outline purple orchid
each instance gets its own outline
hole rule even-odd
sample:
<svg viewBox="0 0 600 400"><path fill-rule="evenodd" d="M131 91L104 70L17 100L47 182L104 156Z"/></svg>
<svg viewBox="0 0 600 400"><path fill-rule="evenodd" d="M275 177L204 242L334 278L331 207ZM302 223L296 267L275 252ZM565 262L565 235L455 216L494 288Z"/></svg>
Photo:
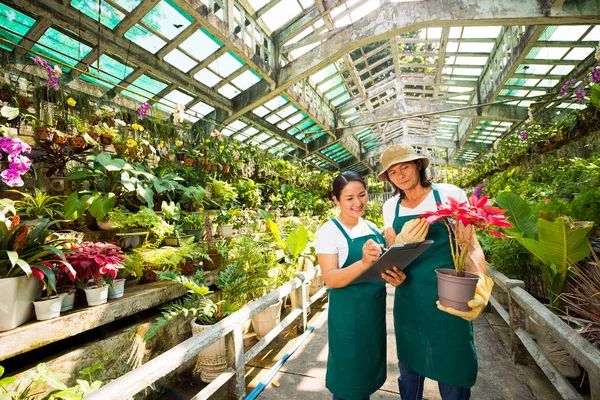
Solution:
<svg viewBox="0 0 600 400"><path fill-rule="evenodd" d="M11 187L23 186L24 184L23 179L22 181L21 174L17 171L12 169L8 169L1 172L0 175L5 183Z"/></svg>
<svg viewBox="0 0 600 400"><path fill-rule="evenodd" d="M137 112L138 112L138 116L139 118L143 118L146 116L147 112L150 107L150 104L146 102L144 102L139 108Z"/></svg>
<svg viewBox="0 0 600 400"><path fill-rule="evenodd" d="M483 183L478 186L477 187L473 193L473 197L474 196L478 198L481 198L483 188L486 186L485 183Z"/></svg>
<svg viewBox="0 0 600 400"><path fill-rule="evenodd" d="M528 136L528 132L523 128L520 133L520 137L523 142L527 140Z"/></svg>
<svg viewBox="0 0 600 400"><path fill-rule="evenodd" d="M585 87L583 84L580 84L574 91L575 95L576 94L578 103L582 102L587 94Z"/></svg>

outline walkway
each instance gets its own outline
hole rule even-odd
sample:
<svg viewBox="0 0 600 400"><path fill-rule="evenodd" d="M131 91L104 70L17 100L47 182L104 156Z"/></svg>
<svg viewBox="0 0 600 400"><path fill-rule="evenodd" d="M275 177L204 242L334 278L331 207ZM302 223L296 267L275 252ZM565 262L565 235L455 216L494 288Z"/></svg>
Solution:
<svg viewBox="0 0 600 400"><path fill-rule="evenodd" d="M475 336L479 362L479 373L477 382L472 392L472 398L476 400L496 400L505 399L526 400L537 399L552 400L560 398L545 377L533 362L526 366L515 366L500 339L505 336L507 329L496 314L485 314L485 318L480 318L474 322ZM325 387L325 378L327 354L327 320L325 319L310 337L286 363L275 377L275 385L269 384L258 399L267 400L323 400L332 398ZM249 391L260 381L266 370L282 357L293 344L296 334L295 329L288 328L266 349L247 366L246 380ZM389 288L387 300L388 348L388 378L384 386L371 399L399 399L397 383L397 372L392 310L393 306L393 288ZM435 400L440 399L436 383L426 379L424 399ZM313 321L322 309L317 305L311 315Z"/></svg>

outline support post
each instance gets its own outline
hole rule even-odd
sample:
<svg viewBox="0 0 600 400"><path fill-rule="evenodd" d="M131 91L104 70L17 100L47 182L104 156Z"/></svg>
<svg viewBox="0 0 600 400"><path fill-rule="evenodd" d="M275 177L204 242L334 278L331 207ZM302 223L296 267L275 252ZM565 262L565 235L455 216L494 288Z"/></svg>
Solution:
<svg viewBox="0 0 600 400"><path fill-rule="evenodd" d="M301 272L297 272L294 276L302 281L302 285L294 291L295 300L296 304L300 305L302 309L302 316L300 320L297 325L297 332L301 333L305 332L308 326L309 301L308 292L308 285L310 284L310 280L307 280L306 274Z"/></svg>
<svg viewBox="0 0 600 400"><path fill-rule="evenodd" d="M525 319L527 316L523 310L513 299L511 294L512 290L511 289L515 287L519 287L524 288L525 285L523 281L510 279L506 281L507 291L509 295L509 308L511 347L511 357L514 363L519 364L527 364L527 350L515 332L521 327L525 332Z"/></svg>
<svg viewBox="0 0 600 400"><path fill-rule="evenodd" d="M600 375L597 374L592 372L588 371L589 375L590 388L591 396L591 400L600 400Z"/></svg>
<svg viewBox="0 0 600 400"><path fill-rule="evenodd" d="M227 353L227 365L234 370L235 374L229 385L229 399L234 400L242 400L246 395L245 386L245 370L244 355L243 342L242 325L236 327L229 333L225 337Z"/></svg>

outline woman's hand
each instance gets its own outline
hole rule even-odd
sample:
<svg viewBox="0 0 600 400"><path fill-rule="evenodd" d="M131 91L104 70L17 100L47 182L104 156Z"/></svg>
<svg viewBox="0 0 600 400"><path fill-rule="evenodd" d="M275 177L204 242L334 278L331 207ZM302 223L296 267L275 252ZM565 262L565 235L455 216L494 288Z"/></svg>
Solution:
<svg viewBox="0 0 600 400"><path fill-rule="evenodd" d="M392 267L394 268L389 270L382 274L383 279L394 287L396 287L403 283L406 278L406 276L401 270L396 267Z"/></svg>
<svg viewBox="0 0 600 400"><path fill-rule="evenodd" d="M369 268L378 260L380 255L382 251L382 245L378 244L370 238L364 245L362 251L362 263L365 269Z"/></svg>

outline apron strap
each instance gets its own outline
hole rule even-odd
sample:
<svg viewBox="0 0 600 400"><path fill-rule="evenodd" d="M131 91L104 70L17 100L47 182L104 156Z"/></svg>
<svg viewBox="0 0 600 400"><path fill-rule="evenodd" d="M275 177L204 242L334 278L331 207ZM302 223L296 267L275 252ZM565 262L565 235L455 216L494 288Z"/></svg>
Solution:
<svg viewBox="0 0 600 400"><path fill-rule="evenodd" d="M351 238L349 236L346 231L341 225L335 218L334 218L330 220L333 221L341 232L342 232L346 239L349 245L352 241Z"/></svg>
<svg viewBox="0 0 600 400"><path fill-rule="evenodd" d="M395 217L396 219L399 215L400 211L400 204L402 200L399 195L398 197L398 201L396 206Z"/></svg>
<svg viewBox="0 0 600 400"><path fill-rule="evenodd" d="M374 229L369 223L365 221L365 223L372 231L375 235L376 236L382 235L381 234L381 233Z"/></svg>
<svg viewBox="0 0 600 400"><path fill-rule="evenodd" d="M441 198L441 197L438 190L437 185L433 184L432 185L433 192L434 194L434 198L436 203L442 203Z"/></svg>

